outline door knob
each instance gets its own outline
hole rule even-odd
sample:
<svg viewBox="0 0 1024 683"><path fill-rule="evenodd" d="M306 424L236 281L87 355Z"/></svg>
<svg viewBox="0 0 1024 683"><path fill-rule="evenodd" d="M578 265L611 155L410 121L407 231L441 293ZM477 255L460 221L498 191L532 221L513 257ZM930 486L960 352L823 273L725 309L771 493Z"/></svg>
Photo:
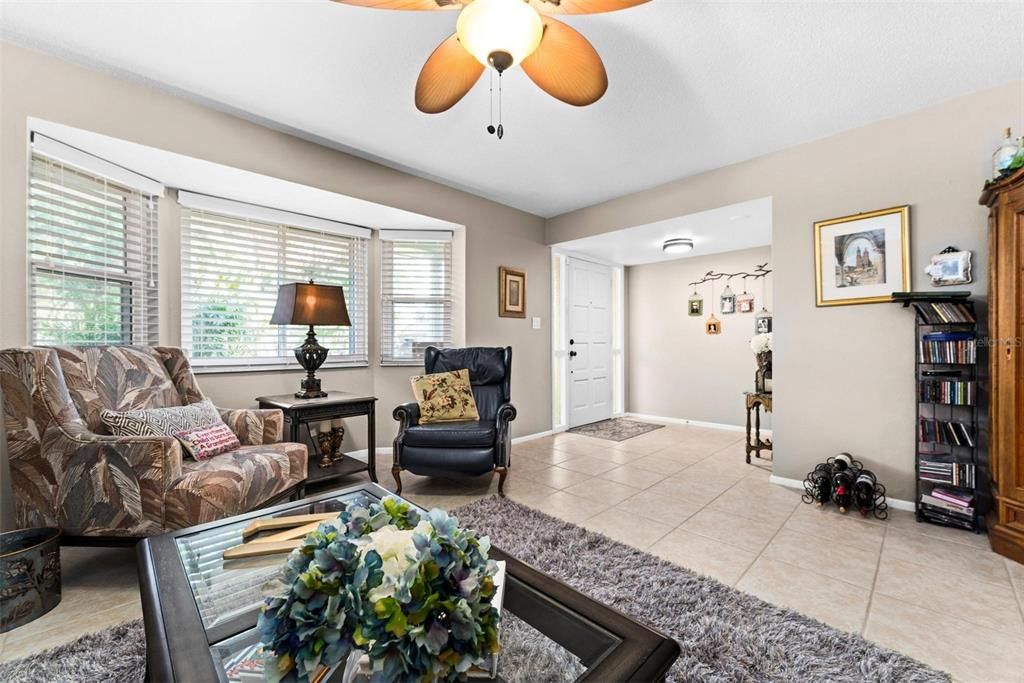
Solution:
<svg viewBox="0 0 1024 683"><path fill-rule="evenodd" d="M570 339L569 342L570 345L574 345L574 339Z"/></svg>
<svg viewBox="0 0 1024 683"><path fill-rule="evenodd" d="M578 355L576 351L572 350L569 353L569 357L571 358L576 356Z"/></svg>

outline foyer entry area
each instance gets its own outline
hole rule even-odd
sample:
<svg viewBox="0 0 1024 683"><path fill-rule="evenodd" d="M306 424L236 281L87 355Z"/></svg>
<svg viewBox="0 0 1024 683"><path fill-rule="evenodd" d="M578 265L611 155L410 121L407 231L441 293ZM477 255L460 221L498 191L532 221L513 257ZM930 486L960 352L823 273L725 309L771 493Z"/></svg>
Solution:
<svg viewBox="0 0 1024 683"><path fill-rule="evenodd" d="M552 305L553 421L555 432L600 424L617 441L626 426L603 422L613 418L628 418L642 422L685 424L743 432L750 412L752 454L769 458L771 445L771 346L773 320L772 199L766 197L553 245Z"/></svg>

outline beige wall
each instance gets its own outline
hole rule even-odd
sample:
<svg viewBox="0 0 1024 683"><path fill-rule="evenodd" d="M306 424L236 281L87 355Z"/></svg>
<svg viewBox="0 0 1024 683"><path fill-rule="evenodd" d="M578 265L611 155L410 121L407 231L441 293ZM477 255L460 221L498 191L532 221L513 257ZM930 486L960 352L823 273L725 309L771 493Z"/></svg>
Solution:
<svg viewBox="0 0 1024 683"><path fill-rule="evenodd" d="M718 299L724 287L724 280L715 284L715 298L711 300L711 286L703 284L698 291L704 298L704 314L701 318L687 316L687 300L694 290L686 284L699 280L709 271L728 272L752 271L755 265L771 261L771 247L761 247L692 258L686 258L626 268L626 306L629 313L626 354L627 412L736 426L744 425L745 413L742 392L753 390L756 362L748 344L753 332L755 313L721 314ZM712 310L721 322L721 335L706 335L703 324ZM754 294L757 311L763 305L761 284L749 279L747 291ZM768 310L772 310L772 288L770 275L765 289ZM736 278L730 286L738 294L743 291L742 279ZM770 419L761 421L763 426L770 427Z"/></svg>
<svg viewBox="0 0 1024 683"><path fill-rule="evenodd" d="M471 345L510 345L514 348L513 397L519 411L512 433L522 435L550 430L550 261L541 218L291 136L160 91L5 42L0 44L0 274L0 348L26 344L25 204L28 151L27 117L39 118L451 221L464 226L464 279L471 284L457 304L465 309L465 341ZM372 367L376 352L375 337L371 338L371 368L321 372L326 387L378 395L377 445L388 445L395 431L391 408L411 397L406 379L415 369ZM238 373L200 376L203 390L224 406L250 406L256 395L294 391L302 372ZM178 247L175 212L169 200L161 213L161 242L163 333L165 343L177 343L177 293L180 285L176 267ZM497 317L497 269L502 264L529 271L529 315L542 317L542 330L531 329L531 321ZM364 425L354 421L350 428L356 438L345 448L365 448Z"/></svg>
<svg viewBox="0 0 1024 683"><path fill-rule="evenodd" d="M546 227L550 244L766 196L773 199L772 264L775 268L774 403L775 474L801 480L814 464L841 450L849 451L877 472L893 498L912 499L915 407L913 374L914 342L911 314L891 304L819 308L815 307L812 225L817 220L903 204L911 204L912 284L915 289L931 289L922 270L929 257L950 244L975 252L976 282L968 288L982 297L986 290L986 211L976 203L983 183L990 174L990 155L1003 127L1021 128L1021 82L976 94L749 161L671 183L550 219Z"/></svg>

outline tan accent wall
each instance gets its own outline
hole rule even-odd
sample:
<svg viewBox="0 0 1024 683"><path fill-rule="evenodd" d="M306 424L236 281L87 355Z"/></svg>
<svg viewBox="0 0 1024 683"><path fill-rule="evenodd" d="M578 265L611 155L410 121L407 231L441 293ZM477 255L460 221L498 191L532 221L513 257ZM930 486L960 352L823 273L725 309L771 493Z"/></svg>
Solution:
<svg viewBox="0 0 1024 683"><path fill-rule="evenodd" d="M539 217L292 136L170 94L3 41L0 45L0 276L0 348L27 343L25 232L26 177L29 156L27 118L38 118L451 221L466 226L456 240L456 269L464 273L455 309L464 311L464 338L468 345L511 345L513 349L513 399L520 413L512 428L515 436L550 430L550 256L544 241L544 221ZM394 434L393 406L412 398L407 379L416 368L375 368L378 352L371 318L370 368L320 372L326 387L378 395L377 446L389 445ZM295 391L302 373L297 371L202 375L199 382L208 395L226 408L251 406L256 395ZM161 212L162 337L169 344L178 343L179 241L176 211L170 197ZM542 317L542 330L532 330L530 319L498 318L498 268L501 264L529 271L529 315ZM351 420L350 429L355 438L345 448L365 448L363 420ZM374 280L370 307L376 299Z"/></svg>
<svg viewBox="0 0 1024 683"><path fill-rule="evenodd" d="M875 470L893 498L912 499L915 436L914 339L911 314L892 304L816 308L812 226L814 221L903 204L911 204L912 284L915 289L932 289L923 270L929 257L950 244L973 251L976 279L968 289L984 298L987 285L986 211L976 203L983 183L990 174L990 155L1005 126L1022 127L1021 82L956 99L923 110L548 219L547 240L551 244L766 196L773 199L773 246L775 323L774 380L775 475L802 480L814 464L839 451L848 451Z"/></svg>
<svg viewBox="0 0 1024 683"><path fill-rule="evenodd" d="M698 291L704 299L704 314L700 317L688 317L687 301L693 290L687 283L699 280L709 271L727 272L752 271L755 265L771 261L771 247L761 247L691 258L686 258L626 268L626 307L629 312L626 353L627 412L737 426L745 423L744 391L753 391L756 362L748 342L754 334L754 316L764 303L761 284L749 279L747 291L755 295L756 313L721 314L718 300L725 286L724 280L715 283L713 300L710 284L701 285ZM721 323L721 335L706 335L704 323L712 311ZM765 288L768 309L772 311L772 289L770 276ZM742 280L736 277L729 286L736 295L743 291ZM761 425L770 429L769 416Z"/></svg>

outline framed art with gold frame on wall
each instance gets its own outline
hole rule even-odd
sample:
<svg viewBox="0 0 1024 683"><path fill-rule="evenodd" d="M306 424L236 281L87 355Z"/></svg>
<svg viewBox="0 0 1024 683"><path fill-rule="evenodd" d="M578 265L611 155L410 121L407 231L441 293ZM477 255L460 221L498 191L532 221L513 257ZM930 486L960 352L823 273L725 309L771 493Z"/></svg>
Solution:
<svg viewBox="0 0 1024 683"><path fill-rule="evenodd" d="M526 318L527 272L501 266L499 270L499 317Z"/></svg>
<svg viewBox="0 0 1024 683"><path fill-rule="evenodd" d="M816 306L829 306L889 302L893 291L906 291L910 289L910 277L909 204L890 208L820 221L814 224L816 283Z"/></svg>

